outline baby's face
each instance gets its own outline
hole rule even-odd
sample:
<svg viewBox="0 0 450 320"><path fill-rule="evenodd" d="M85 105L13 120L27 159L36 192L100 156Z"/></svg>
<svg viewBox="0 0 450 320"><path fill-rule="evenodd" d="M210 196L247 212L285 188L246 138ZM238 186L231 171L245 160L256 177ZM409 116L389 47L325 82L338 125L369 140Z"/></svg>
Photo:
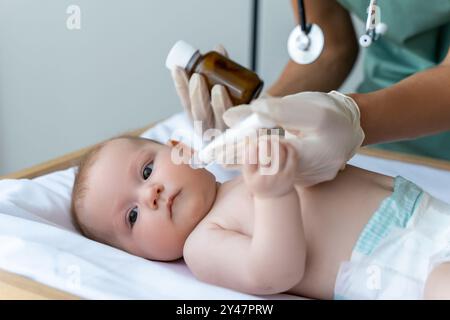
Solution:
<svg viewBox="0 0 450 320"><path fill-rule="evenodd" d="M100 152L97 160L89 170L87 181L88 189L78 218L96 236L115 246L142 257L155 260L173 260L181 257L185 241L190 233L211 208L216 196L216 182L214 176L206 170L195 170L184 164L176 165L171 161L171 147L144 140L117 139L107 143Z"/></svg>

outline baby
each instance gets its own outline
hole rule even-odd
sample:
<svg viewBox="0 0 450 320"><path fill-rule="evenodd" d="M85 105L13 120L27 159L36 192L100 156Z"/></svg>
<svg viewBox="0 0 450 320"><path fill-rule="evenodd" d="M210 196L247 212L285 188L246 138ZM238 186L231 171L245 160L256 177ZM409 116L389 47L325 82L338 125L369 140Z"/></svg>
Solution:
<svg viewBox="0 0 450 320"><path fill-rule="evenodd" d="M299 158L294 148L284 141L279 148L279 171L273 175L260 175L258 164L245 164L242 168L242 176L222 184L217 182L212 174L204 169L193 169L187 164L174 164L171 160L172 144L165 145L143 138L121 137L104 142L88 154L80 166L74 184L72 202L72 215L81 232L88 237L151 260L169 261L183 257L193 274L202 281L252 294L263 295L283 292L317 299L432 298L450 298L450 252L448 245L450 238L450 206L432 197L410 182L400 177L393 178L350 167L338 174L335 180L307 188L296 185L294 178Z"/></svg>

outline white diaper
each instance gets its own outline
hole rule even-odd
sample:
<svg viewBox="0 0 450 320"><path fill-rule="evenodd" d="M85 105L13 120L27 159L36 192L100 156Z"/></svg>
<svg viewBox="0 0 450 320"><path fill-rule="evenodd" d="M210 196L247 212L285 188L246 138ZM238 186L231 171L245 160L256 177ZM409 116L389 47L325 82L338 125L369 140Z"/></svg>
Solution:
<svg viewBox="0 0 450 320"><path fill-rule="evenodd" d="M434 198L409 181L401 177L396 177L394 191L391 196L385 199L363 230L352 252L351 261L342 263L335 283L335 299L422 299L424 287L429 274L434 267L441 263L450 261L450 205Z"/></svg>

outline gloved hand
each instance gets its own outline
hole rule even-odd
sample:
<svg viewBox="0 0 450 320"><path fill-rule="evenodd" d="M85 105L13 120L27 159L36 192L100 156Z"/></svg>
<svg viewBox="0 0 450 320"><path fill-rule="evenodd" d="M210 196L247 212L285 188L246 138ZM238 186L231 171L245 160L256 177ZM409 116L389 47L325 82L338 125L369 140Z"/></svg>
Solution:
<svg viewBox="0 0 450 320"><path fill-rule="evenodd" d="M180 98L182 104L191 121L203 121L203 131L212 128L216 128L222 131L227 128L222 118L223 113L233 105L225 87L221 85L216 85L212 87L211 96L205 79L201 74L194 73L189 80L186 71L182 68L177 67L172 72L172 76L177 93ZM214 50L219 53L228 57L228 54L223 46L219 45Z"/></svg>
<svg viewBox="0 0 450 320"><path fill-rule="evenodd" d="M304 92L280 98L257 99L248 105L237 106L226 111L223 116L225 122L230 128L254 112L258 113L268 118L287 131L286 140L296 148L299 156L299 164L296 182L304 186L310 186L325 181L334 179L340 169L344 168L346 163L356 152L361 145L365 136L360 124L360 111L355 101L351 98L335 91L329 93L313 92Z"/></svg>

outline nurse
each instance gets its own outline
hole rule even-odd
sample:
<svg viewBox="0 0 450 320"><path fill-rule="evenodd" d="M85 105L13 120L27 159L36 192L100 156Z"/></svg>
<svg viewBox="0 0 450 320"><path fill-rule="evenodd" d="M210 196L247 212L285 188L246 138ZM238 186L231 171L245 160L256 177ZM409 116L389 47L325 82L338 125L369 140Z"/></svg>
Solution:
<svg viewBox="0 0 450 320"><path fill-rule="evenodd" d="M368 0L304 0L308 22L319 25L324 35L324 49L318 58L311 64L302 65L290 60L275 83L267 90L264 97L249 105L244 105L228 110L224 116L227 125L233 125L253 111L269 116L286 114L286 119L277 119L278 123L305 132L315 132L315 144L302 143L298 145L300 157L308 154L306 166L316 172L310 177L309 185L334 178L338 171L360 145L370 145L379 148L442 159L450 161L450 0L378 0L378 5L382 14L381 21L389 26L387 32L365 49L364 62L364 79L355 93L344 96L335 92L325 93L340 87L352 69L358 54L359 47L358 42L360 35L356 35L349 15L353 13L365 22L367 17ZM176 87L184 106L202 115L193 118L197 120L207 117L216 119L212 126L220 128L224 127L219 114L231 106L225 88L217 86L208 93L203 77L195 74L189 81L183 71L179 69L172 73ZM314 117L304 117L315 109L320 116L320 122L334 125L319 125ZM292 0L294 12L298 12L297 1ZM308 149L319 147L322 153ZM336 133L345 133L336 140Z"/></svg>

